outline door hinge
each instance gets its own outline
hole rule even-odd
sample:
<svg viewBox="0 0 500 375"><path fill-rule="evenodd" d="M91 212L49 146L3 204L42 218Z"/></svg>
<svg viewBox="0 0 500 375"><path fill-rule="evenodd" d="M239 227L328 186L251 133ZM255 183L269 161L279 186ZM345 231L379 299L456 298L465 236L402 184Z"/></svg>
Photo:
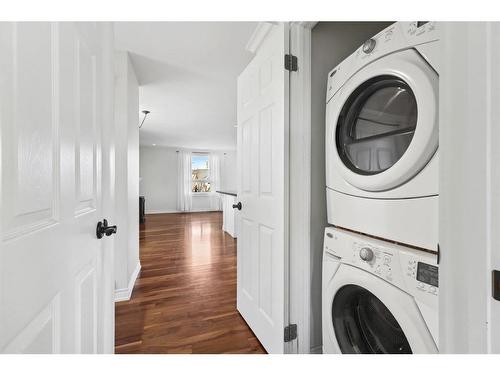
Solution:
<svg viewBox="0 0 500 375"><path fill-rule="evenodd" d="M290 324L284 328L284 342L289 342L296 339L297 337L297 325L295 324Z"/></svg>
<svg viewBox="0 0 500 375"><path fill-rule="evenodd" d="M297 71L298 69L298 60L296 56L289 54L285 54L284 63L285 70L292 71Z"/></svg>

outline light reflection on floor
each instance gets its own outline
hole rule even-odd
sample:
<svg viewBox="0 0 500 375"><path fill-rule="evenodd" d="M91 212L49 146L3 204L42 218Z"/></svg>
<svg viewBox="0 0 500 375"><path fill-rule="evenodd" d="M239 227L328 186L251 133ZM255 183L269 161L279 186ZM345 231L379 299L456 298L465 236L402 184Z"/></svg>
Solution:
<svg viewBox="0 0 500 375"><path fill-rule="evenodd" d="M211 234L213 229L212 227L213 223L201 222L192 222L189 231L190 229L191 238L190 242L191 246L191 265L211 264L212 250L211 240L212 238ZM217 230L221 230L218 227Z"/></svg>

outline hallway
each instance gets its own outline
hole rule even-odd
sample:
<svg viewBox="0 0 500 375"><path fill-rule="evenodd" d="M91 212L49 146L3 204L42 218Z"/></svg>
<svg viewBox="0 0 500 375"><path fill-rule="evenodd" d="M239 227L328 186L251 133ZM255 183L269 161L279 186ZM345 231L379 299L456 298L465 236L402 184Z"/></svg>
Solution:
<svg viewBox="0 0 500 375"><path fill-rule="evenodd" d="M148 215L145 222L140 229L140 257L142 268L130 301L116 303L116 314L115 351L122 354L141 353L266 353L236 309L236 241L227 234L222 231L222 214L218 212L203 213L163 214Z"/></svg>

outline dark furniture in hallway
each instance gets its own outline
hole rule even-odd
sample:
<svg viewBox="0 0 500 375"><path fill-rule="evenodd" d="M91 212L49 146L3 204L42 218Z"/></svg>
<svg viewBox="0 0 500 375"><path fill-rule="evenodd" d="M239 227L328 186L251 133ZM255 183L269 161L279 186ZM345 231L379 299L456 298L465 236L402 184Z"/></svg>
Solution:
<svg viewBox="0 0 500 375"><path fill-rule="evenodd" d="M145 223L145 198L144 196L140 196L139 199L139 216L140 222L141 224Z"/></svg>

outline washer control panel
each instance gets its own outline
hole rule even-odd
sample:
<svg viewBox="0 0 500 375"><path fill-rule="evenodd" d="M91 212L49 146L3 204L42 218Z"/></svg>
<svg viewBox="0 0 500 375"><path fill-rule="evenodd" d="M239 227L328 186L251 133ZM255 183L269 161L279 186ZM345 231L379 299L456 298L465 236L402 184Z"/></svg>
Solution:
<svg viewBox="0 0 500 375"><path fill-rule="evenodd" d="M426 293L437 296L439 284L438 279L438 267L432 260L424 261L410 256L405 260L407 267L404 271L409 284L414 288L422 293ZM407 258L407 255L403 256Z"/></svg>
<svg viewBox="0 0 500 375"><path fill-rule="evenodd" d="M376 239L337 228L330 227L325 229L324 246L324 251L342 263L351 265L371 273L404 290L429 305L437 305L437 297L439 293L437 255Z"/></svg>
<svg viewBox="0 0 500 375"><path fill-rule="evenodd" d="M379 246L375 246L372 244L360 241L354 241L352 247L352 254L351 263L391 282L394 282L395 276L399 273L394 270L394 264L397 264L397 254L385 247Z"/></svg>

